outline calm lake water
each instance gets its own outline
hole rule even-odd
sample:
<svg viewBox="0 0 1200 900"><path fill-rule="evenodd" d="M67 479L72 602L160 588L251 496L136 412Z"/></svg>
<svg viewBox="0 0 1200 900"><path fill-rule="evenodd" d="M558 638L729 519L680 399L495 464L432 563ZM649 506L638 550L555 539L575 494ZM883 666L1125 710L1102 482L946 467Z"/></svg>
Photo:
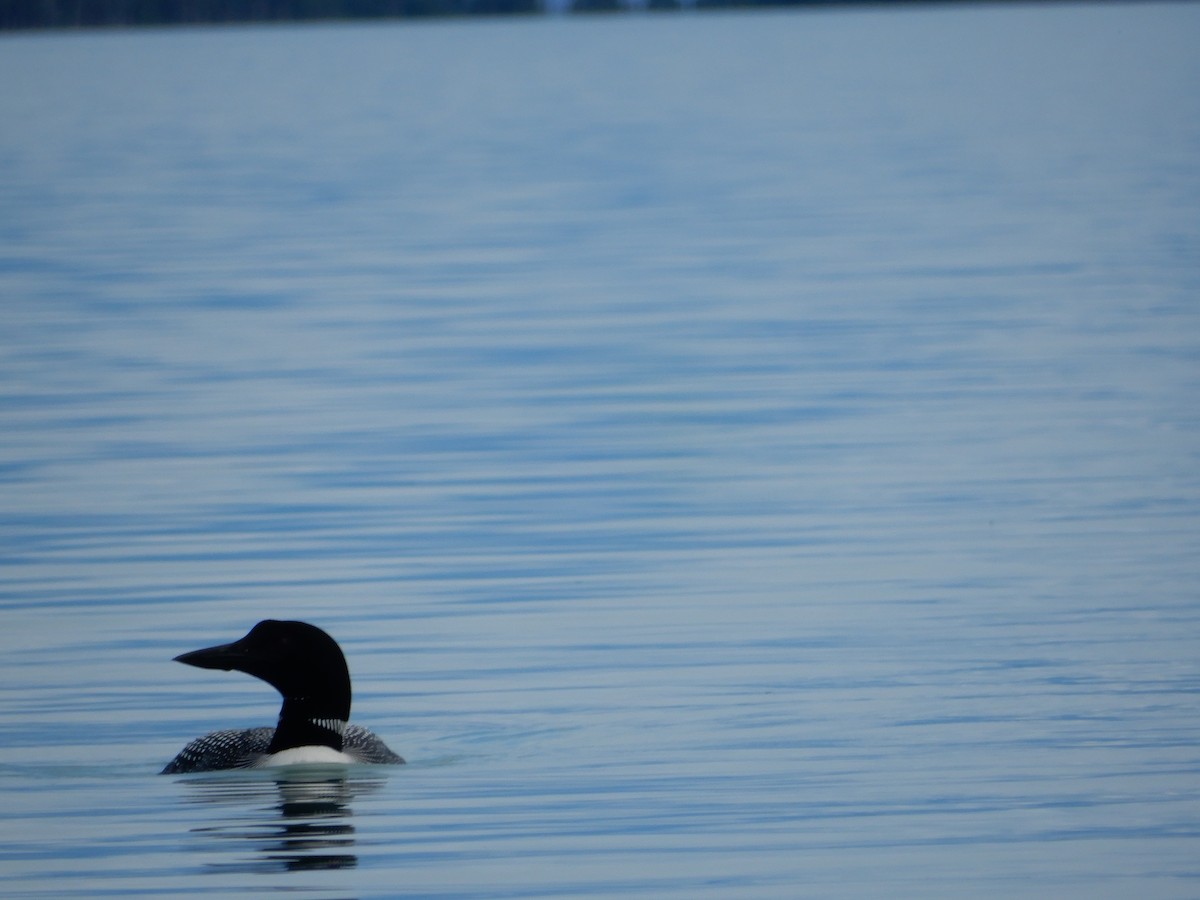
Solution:
<svg viewBox="0 0 1200 900"><path fill-rule="evenodd" d="M20 35L0 37L0 887L6 896L577 897L1195 897L1200 894L1200 6L1137 5L903 9ZM306 618L341 640L355 677L355 715L411 761L396 770L164 777L155 774L189 739L214 728L273 723L276 693L248 676L184 668L173 655L238 637L264 617Z"/></svg>

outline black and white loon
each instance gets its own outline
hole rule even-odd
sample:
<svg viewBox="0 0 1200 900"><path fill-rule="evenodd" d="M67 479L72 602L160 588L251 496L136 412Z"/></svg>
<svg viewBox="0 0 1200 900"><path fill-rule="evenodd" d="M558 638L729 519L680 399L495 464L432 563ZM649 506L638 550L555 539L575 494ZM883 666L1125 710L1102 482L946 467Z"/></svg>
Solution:
<svg viewBox="0 0 1200 900"><path fill-rule="evenodd" d="M214 732L192 741L162 770L162 774L188 773L247 767L321 762L403 764L404 760L368 729L348 723L351 705L351 682L345 658L338 644L324 631L306 622L263 620L238 641L181 654L176 661L201 668L242 671L268 682L284 696L277 726Z"/></svg>

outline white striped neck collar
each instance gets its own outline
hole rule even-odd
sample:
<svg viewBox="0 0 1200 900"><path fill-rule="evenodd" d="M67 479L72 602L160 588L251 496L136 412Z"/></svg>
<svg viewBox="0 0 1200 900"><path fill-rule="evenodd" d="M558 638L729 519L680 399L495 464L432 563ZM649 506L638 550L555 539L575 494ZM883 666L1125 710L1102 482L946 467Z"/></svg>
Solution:
<svg viewBox="0 0 1200 900"><path fill-rule="evenodd" d="M344 735L348 723L344 720L333 718L311 718L307 721L313 725L335 733L340 736Z"/></svg>

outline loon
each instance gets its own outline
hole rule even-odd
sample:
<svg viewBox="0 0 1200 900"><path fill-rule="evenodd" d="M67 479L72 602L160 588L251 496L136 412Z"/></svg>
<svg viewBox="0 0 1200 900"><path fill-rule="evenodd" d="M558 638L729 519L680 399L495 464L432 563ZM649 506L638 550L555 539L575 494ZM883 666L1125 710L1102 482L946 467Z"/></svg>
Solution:
<svg viewBox="0 0 1200 900"><path fill-rule="evenodd" d="M306 622L263 620L236 642L197 650L175 657L176 661L201 668L242 671L270 683L284 698L277 726L214 732L191 741L160 773L175 774L250 767L319 762L403 764L405 760L391 750L380 738L362 726L348 724L351 702L351 682L345 658L338 644L324 631Z"/></svg>

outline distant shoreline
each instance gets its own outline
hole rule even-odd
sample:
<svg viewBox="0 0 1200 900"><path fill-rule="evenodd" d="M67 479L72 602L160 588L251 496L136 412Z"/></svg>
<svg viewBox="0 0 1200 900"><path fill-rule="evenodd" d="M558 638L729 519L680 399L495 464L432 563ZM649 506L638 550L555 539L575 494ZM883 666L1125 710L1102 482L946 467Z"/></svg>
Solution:
<svg viewBox="0 0 1200 900"><path fill-rule="evenodd" d="M811 8L842 6L868 7L964 4L982 5L1019 3L1025 0L9 0L0 4L0 31L115 28L120 27L261 24L330 21L375 21L405 19L460 18L480 16L516 16L594 14L654 11L687 11L700 9ZM1058 4L1072 0L1050 0Z"/></svg>

